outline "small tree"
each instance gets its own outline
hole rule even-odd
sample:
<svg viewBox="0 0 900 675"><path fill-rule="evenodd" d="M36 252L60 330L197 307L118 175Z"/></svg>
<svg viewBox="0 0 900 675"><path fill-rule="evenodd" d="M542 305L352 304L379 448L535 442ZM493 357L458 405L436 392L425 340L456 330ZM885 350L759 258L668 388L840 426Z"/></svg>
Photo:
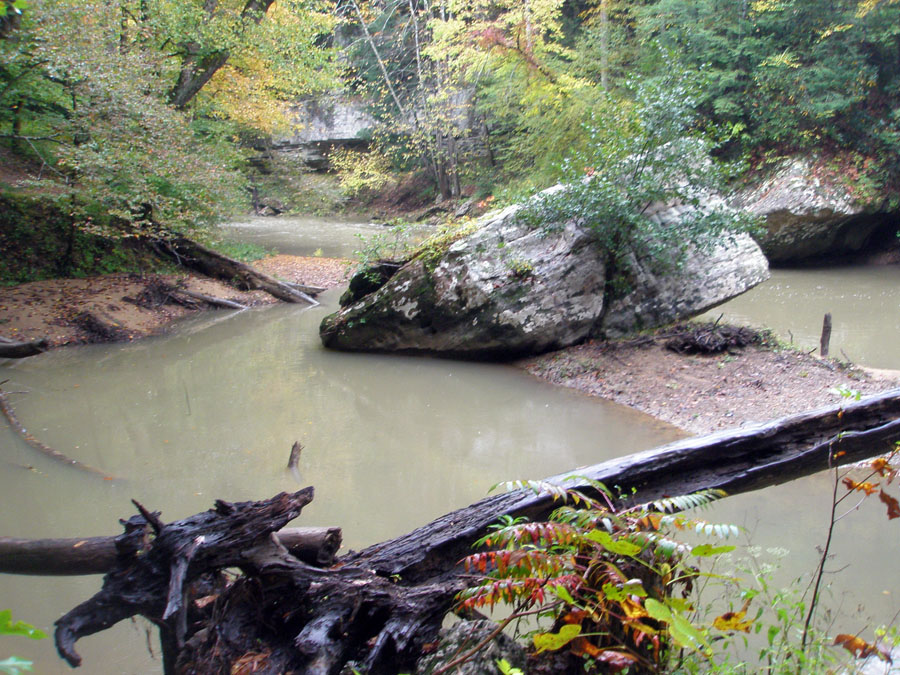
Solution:
<svg viewBox="0 0 900 675"><path fill-rule="evenodd" d="M674 74L658 80L646 80L633 88L633 98L617 101L607 96L601 115L594 115L586 130L589 142L566 159L560 170L565 189L539 194L521 214L529 223L542 226L576 220L593 229L597 243L606 252L607 280L615 286L624 282L635 255L657 267L679 264L689 247L707 248L726 237L751 228L755 221L751 217L728 208L718 195L724 181L723 169L710 158L708 143L694 129L694 99L690 87ZM660 204L683 206L680 221L662 223L651 215L651 207Z"/></svg>

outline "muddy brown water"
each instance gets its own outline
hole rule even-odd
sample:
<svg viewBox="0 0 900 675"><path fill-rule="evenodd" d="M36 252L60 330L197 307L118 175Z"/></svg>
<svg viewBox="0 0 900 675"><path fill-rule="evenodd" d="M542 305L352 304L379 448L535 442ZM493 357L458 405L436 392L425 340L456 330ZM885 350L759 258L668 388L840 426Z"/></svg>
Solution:
<svg viewBox="0 0 900 675"><path fill-rule="evenodd" d="M342 526L347 547L357 548L401 534L446 512L484 497L492 483L512 478L538 478L657 445L679 437L680 431L633 411L540 382L509 366L420 358L333 353L320 348L317 324L336 304L337 291L331 291L320 308L281 306L243 312L213 312L180 325L171 335L123 345L80 347L0 365L0 375L23 424L45 443L119 477L111 482L71 469L35 453L4 425L0 425L0 533L9 536L54 537L118 533L117 519L133 514L132 497L171 520L209 508L215 499L256 500L302 486L286 468L292 442L299 440L305 445L299 464L301 482L316 486L316 498L296 524ZM827 479L819 476L759 494L728 499L706 518L748 524L763 548L778 545L791 549L790 574L808 569L823 530L828 489ZM877 514L868 514L839 555L855 582L835 591L845 603L848 592L882 623L893 611L898 534ZM50 632L53 620L98 590L100 577L44 578L0 575L0 606ZM157 673L161 670L152 629L139 620L80 641L85 673ZM329 229L333 221L270 219L253 223L263 244L265 229L323 240L334 234L337 244L324 255L347 255L358 231L371 232L371 227L342 224L340 236ZM38 673L70 672L46 641L5 638L0 643L0 659L11 653L35 660Z"/></svg>

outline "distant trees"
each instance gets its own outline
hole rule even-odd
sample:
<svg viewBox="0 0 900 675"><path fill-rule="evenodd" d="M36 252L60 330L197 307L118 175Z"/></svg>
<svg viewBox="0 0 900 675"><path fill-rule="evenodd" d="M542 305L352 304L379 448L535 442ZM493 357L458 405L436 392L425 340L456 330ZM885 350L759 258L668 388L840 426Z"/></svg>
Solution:
<svg viewBox="0 0 900 675"><path fill-rule="evenodd" d="M737 152L787 152L815 149L841 153L882 184L896 175L900 133L900 5L893 1L884 2L848 0L764 0L724 3L711 0L658 0L638 10L637 39L644 43L651 39L679 54L704 86L699 108L710 122L718 126L718 139Z"/></svg>
<svg viewBox="0 0 900 675"><path fill-rule="evenodd" d="M29 154L66 185L65 189L113 215L131 234L154 228L185 231L234 211L243 200L242 155L234 141L243 135L264 133L287 123L282 113L290 99L335 83L330 50L314 43L332 30L333 18L305 2L257 0L119 0L111 3L94 0L32 0L18 30L0 42L0 133L16 150ZM79 227L90 229L94 224L90 214L78 213Z"/></svg>
<svg viewBox="0 0 900 675"><path fill-rule="evenodd" d="M836 155L879 190L894 180L900 166L900 3L895 0L630 0L494 0L338 0L359 38L351 59L357 83L380 100L390 141L429 168L442 195L458 195L460 183L544 185L558 178L562 159L588 144L588 128L611 100L629 104L634 81L665 77L673 57L699 89L697 123L727 156L753 159L813 149Z"/></svg>

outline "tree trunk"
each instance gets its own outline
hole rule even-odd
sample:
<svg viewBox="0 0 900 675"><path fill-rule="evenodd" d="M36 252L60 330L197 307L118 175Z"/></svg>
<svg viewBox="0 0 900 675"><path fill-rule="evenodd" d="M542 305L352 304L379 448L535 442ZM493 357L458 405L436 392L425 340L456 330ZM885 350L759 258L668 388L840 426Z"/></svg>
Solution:
<svg viewBox="0 0 900 675"><path fill-rule="evenodd" d="M186 238L181 237L170 241L153 241L153 248L163 255L172 258L179 264L211 277L221 279L242 290L261 289L277 298L288 302L299 303L304 302L315 306L320 304L309 295L286 284L245 264L216 252Z"/></svg>
<svg viewBox="0 0 900 675"><path fill-rule="evenodd" d="M117 553L114 536L100 537L53 539L29 539L0 537L0 573L32 575L66 576L100 574L111 572L115 566ZM303 528L285 528L276 533L279 542L291 555L308 564L319 567L327 567L332 565L342 542L341 528L331 527L307 527Z"/></svg>
<svg viewBox="0 0 900 675"><path fill-rule="evenodd" d="M117 568L106 576L102 591L57 621L57 647L72 666L81 662L73 647L76 640L139 613L160 626L167 673L232 673L252 666L256 672L289 672L334 675L351 659L356 669L374 675L411 669L424 646L434 640L457 592L467 585L459 561L472 551L472 545L500 515L545 519L558 504L549 495L520 490L495 496L444 516L408 534L345 556L329 570L315 569L289 557L271 536L312 500L312 487L291 495L282 494L263 502L236 504L217 502L215 510L166 525L144 509L126 524L126 533L116 539ZM579 476L601 481L643 501L715 487L738 493L778 483L890 450L900 438L900 389L870 399L784 418L758 427L685 440L576 471ZM582 479L562 474L547 481L596 494ZM226 587L218 573L226 567L239 567L245 575ZM192 597L215 598L214 602L193 603ZM156 539L146 539L152 528Z"/></svg>
<svg viewBox="0 0 900 675"><path fill-rule="evenodd" d="M178 109L183 109L224 65L230 57L230 52L226 50L220 50L209 52L203 56L198 56L202 46L192 43L183 46L184 53L182 66L177 83L169 93L169 102ZM249 18L258 25L275 0L247 0L241 15L241 20ZM211 14L216 10L217 2L207 2L206 9Z"/></svg>

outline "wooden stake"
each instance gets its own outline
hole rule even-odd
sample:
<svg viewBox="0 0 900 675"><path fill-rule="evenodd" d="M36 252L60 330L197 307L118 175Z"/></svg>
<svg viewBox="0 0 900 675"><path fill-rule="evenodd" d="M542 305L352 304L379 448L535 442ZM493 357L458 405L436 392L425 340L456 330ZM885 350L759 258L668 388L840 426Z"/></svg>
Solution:
<svg viewBox="0 0 900 675"><path fill-rule="evenodd" d="M823 358L828 356L829 352L829 348L832 329L832 317L830 313L825 313L824 318L820 344L821 355Z"/></svg>

